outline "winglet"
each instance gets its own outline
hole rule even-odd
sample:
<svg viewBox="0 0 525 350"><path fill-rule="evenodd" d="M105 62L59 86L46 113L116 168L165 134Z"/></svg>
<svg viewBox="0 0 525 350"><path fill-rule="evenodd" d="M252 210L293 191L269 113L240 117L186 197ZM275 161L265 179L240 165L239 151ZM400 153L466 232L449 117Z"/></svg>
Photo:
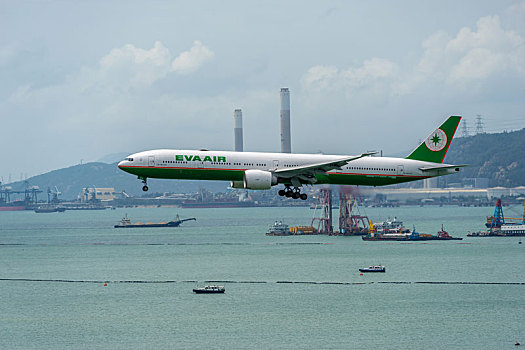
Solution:
<svg viewBox="0 0 525 350"><path fill-rule="evenodd" d="M379 152L376 151L372 151L370 152L366 152L361 154L359 158L360 158L376 154Z"/></svg>
<svg viewBox="0 0 525 350"><path fill-rule="evenodd" d="M461 116L450 116L444 123L427 137L425 141L420 144L406 159L411 159L431 162L438 163L442 163L461 119Z"/></svg>

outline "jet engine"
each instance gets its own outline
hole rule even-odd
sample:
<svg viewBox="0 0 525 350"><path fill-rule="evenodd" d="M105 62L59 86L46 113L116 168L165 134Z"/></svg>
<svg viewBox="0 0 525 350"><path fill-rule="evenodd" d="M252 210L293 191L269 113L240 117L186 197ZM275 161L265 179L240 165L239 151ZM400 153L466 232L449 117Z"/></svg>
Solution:
<svg viewBox="0 0 525 350"><path fill-rule="evenodd" d="M239 189L243 189L245 188L244 185L244 181L230 181L230 187Z"/></svg>
<svg viewBox="0 0 525 350"><path fill-rule="evenodd" d="M260 190L266 190L272 188L270 187L277 184L277 177L268 171L258 170L246 170L244 175L244 179L243 181L245 189Z"/></svg>

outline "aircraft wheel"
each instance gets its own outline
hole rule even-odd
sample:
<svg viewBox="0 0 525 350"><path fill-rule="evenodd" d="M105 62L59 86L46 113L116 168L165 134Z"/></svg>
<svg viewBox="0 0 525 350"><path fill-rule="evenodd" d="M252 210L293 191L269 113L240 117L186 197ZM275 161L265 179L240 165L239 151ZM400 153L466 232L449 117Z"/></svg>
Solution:
<svg viewBox="0 0 525 350"><path fill-rule="evenodd" d="M282 189L278 191L279 196L285 196L286 195L286 191Z"/></svg>
<svg viewBox="0 0 525 350"><path fill-rule="evenodd" d="M145 192L149 190L147 189L149 189L147 185L144 185L142 188L142 190Z"/></svg>
<svg viewBox="0 0 525 350"><path fill-rule="evenodd" d="M293 193L290 191L286 191L285 196L288 197L288 198L293 196Z"/></svg>
<svg viewBox="0 0 525 350"><path fill-rule="evenodd" d="M300 195L300 199L302 200L306 200L307 198L307 194L304 194L304 193Z"/></svg>
<svg viewBox="0 0 525 350"><path fill-rule="evenodd" d="M292 195L293 199L297 199L300 198L300 193L298 192L294 192Z"/></svg>

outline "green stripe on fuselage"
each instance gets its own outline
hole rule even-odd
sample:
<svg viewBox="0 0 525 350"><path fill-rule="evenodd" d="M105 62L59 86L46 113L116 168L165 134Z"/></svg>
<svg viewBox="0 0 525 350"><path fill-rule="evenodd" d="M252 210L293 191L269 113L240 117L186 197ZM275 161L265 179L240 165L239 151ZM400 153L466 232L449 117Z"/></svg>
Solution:
<svg viewBox="0 0 525 350"><path fill-rule="evenodd" d="M169 179L182 179L205 180L243 181L244 170L233 170L201 168L170 168L148 167L121 167L121 169L129 173L137 175L141 177Z"/></svg>
<svg viewBox="0 0 525 350"><path fill-rule="evenodd" d="M244 170L232 169L186 168L170 168L148 167L121 167L121 169L127 172L141 177L171 179L206 180L233 181L243 181ZM329 174L325 175L316 175L317 180L316 184L360 185L373 186L381 186L419 180L427 177L412 176L378 175L348 174Z"/></svg>

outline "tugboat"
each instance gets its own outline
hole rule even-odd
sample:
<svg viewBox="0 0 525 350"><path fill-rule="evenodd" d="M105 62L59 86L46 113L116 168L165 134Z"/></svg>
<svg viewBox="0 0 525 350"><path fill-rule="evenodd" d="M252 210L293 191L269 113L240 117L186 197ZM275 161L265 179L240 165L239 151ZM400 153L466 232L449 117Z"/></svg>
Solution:
<svg viewBox="0 0 525 350"><path fill-rule="evenodd" d="M275 221L273 225L270 226L266 235L273 236L283 236L290 235L292 234L290 230L288 225L282 223L282 221Z"/></svg>
<svg viewBox="0 0 525 350"><path fill-rule="evenodd" d="M441 231L438 231L436 236L437 240L461 240L464 238L458 237L453 237L449 235L447 231L445 231L442 223L442 226Z"/></svg>
<svg viewBox="0 0 525 350"><path fill-rule="evenodd" d="M382 273L386 272L386 270L385 266L379 265L373 265L366 268L360 268L359 271L362 272L382 272Z"/></svg>
<svg viewBox="0 0 525 350"><path fill-rule="evenodd" d="M151 222L145 223L136 222L138 223L132 223L130 219L128 218L126 213L126 216L117 224L113 226L116 228L125 228L148 227L178 227L182 223L186 221L195 220L196 222L196 218L192 218L180 219L178 214L173 221L154 223Z"/></svg>
<svg viewBox="0 0 525 350"><path fill-rule="evenodd" d="M195 288L193 290L194 293L199 294L204 294L219 293L223 293L226 291L225 290L224 286L214 285L207 285L207 286Z"/></svg>

